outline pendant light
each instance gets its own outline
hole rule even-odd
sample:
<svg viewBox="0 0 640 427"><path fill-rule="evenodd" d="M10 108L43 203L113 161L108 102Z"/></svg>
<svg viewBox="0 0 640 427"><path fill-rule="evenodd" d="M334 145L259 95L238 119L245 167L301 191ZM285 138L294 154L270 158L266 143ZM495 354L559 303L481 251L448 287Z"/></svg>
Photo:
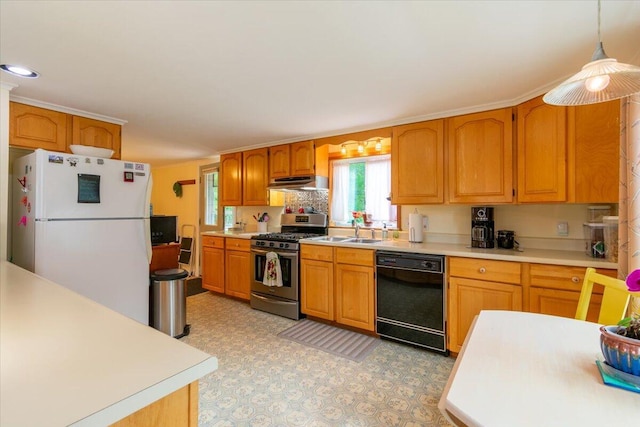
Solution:
<svg viewBox="0 0 640 427"><path fill-rule="evenodd" d="M566 106L584 105L614 100L640 92L640 67L628 64L620 63L615 59L608 57L604 51L600 31L600 0L598 0L598 43L590 62L583 66L582 70L544 95L543 100L548 104Z"/></svg>

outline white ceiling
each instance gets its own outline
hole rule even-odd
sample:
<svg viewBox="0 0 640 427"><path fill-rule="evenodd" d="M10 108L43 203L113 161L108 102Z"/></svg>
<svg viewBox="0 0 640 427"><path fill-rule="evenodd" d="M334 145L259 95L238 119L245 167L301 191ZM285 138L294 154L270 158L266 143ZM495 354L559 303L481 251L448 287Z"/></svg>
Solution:
<svg viewBox="0 0 640 427"><path fill-rule="evenodd" d="M542 93L579 70L590 59L597 41L597 1L430 1L416 2L262 1L224 2L202 1L0 1L0 63L27 65L40 72L41 78L27 81L2 72L1 81L20 85L11 91L11 97L32 99L124 120L122 158L160 165L204 157L253 146L275 144L512 105ZM640 65L640 1L603 0L601 17L602 39L607 54L619 61Z"/></svg>

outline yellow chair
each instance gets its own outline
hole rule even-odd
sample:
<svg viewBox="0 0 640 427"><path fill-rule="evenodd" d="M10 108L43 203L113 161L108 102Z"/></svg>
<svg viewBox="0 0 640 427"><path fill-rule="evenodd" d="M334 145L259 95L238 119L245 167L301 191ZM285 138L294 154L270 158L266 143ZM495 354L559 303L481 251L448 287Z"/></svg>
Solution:
<svg viewBox="0 0 640 427"><path fill-rule="evenodd" d="M585 274L581 292L575 317L578 320L586 320L594 283L596 283L604 286L604 291L598 319L597 322L604 325L612 325L616 324L625 317L631 294L626 285L625 281L607 276L596 272L595 268L587 268Z"/></svg>

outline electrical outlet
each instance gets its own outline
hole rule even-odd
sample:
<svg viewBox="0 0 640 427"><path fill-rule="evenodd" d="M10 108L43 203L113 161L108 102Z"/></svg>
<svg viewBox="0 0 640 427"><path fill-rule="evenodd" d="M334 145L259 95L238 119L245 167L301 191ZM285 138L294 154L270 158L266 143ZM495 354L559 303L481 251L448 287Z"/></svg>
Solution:
<svg viewBox="0 0 640 427"><path fill-rule="evenodd" d="M429 218L426 216L424 216L423 219L423 229L424 231L428 231L429 229Z"/></svg>
<svg viewBox="0 0 640 427"><path fill-rule="evenodd" d="M569 234L568 222L564 221L561 221L557 223L557 235L560 236L568 236Z"/></svg>

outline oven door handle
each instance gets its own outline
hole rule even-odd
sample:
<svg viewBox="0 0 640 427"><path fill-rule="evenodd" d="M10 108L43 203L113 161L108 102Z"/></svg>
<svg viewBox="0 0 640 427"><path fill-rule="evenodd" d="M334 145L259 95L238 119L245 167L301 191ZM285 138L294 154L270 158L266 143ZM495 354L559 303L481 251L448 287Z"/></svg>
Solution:
<svg viewBox="0 0 640 427"><path fill-rule="evenodd" d="M251 252L256 254L259 255L265 255L270 252L275 252L278 256L286 258L297 259L298 257L298 253L296 252L288 252L272 251L257 249L251 249Z"/></svg>
<svg viewBox="0 0 640 427"><path fill-rule="evenodd" d="M259 295L253 292L252 293L252 297L270 303L268 304L287 305L295 304L295 301L282 301L269 298Z"/></svg>

